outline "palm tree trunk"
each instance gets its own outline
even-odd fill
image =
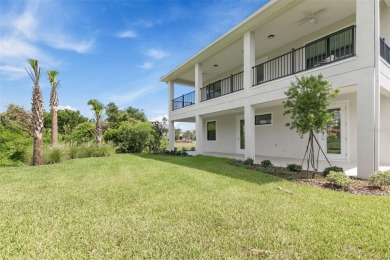
[[[43,102],[42,95],[39,84],[36,83],[34,86],[33,93],[32,111],[33,133],[34,138],[33,155],[33,165],[40,165],[43,163],[42,156],[42,140],[43,118]]]
[[[96,131],[95,129],[96,139],[97,145],[100,145],[102,140],[102,132],[101,125],[99,120],[97,120],[96,123]]]
[[[42,149],[43,151],[42,144],[42,134],[35,131],[34,131],[33,156],[33,164],[34,166],[41,165],[43,164],[42,155]]]
[[[54,147],[58,145],[58,125],[57,106],[53,106],[51,110],[52,117],[52,121],[51,138],[51,143],[53,147]]]

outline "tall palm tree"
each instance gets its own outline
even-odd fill
[[[52,70],[47,71],[47,72],[50,84],[51,84],[52,88],[51,87],[50,101],[50,105],[52,121],[51,138],[51,143],[53,147],[58,145],[58,120],[57,115],[58,103],[57,86],[59,85],[59,81],[57,81],[56,76],[60,73],[56,72],[58,71]]]
[[[42,165],[42,141],[43,119],[43,104],[42,93],[39,84],[41,69],[38,65],[38,61],[34,59],[29,59],[28,61],[31,67],[29,70],[25,69],[32,80],[34,85],[32,99],[32,113],[33,135],[34,142],[33,145],[33,165]]]
[[[90,105],[91,105],[91,110],[93,111],[95,118],[95,122],[96,128],[95,126],[96,141],[99,146],[101,144],[102,136],[102,132],[101,121],[103,113],[104,107],[104,106],[102,103],[95,99],[90,99],[87,104]]]

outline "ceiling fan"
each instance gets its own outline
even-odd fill
[[[318,15],[322,13],[327,9],[323,8],[311,14],[306,15],[306,17],[297,22],[299,27],[308,22],[310,22],[312,24],[317,24],[318,22],[317,14]]]

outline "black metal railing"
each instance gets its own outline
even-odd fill
[[[253,85],[257,85],[274,80],[297,73],[317,67],[347,58],[355,55],[355,26],[351,26],[310,43],[298,49],[292,49],[292,51],[253,67]]]
[[[201,101],[204,101],[219,97],[228,94],[239,91],[243,89],[243,72],[239,72],[239,73],[232,75],[231,76],[214,82],[209,84],[202,88],[201,89]]]
[[[188,93],[176,98],[172,100],[172,110],[174,110],[189,106],[195,104],[195,91]]]
[[[380,54],[383,59],[385,59],[390,65],[390,47],[385,43],[385,39],[383,38],[381,38],[380,41]]]

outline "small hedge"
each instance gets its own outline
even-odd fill
[[[344,190],[348,190],[350,185],[352,184],[352,182],[351,178],[347,176],[344,172],[338,172],[332,171],[327,175],[326,179],[332,184],[343,189]]]
[[[323,174],[326,177],[331,171],[336,172],[344,172],[343,168],[342,167],[334,166],[330,166],[332,167],[328,167],[324,169]]]
[[[386,170],[388,171],[379,171],[370,176],[370,184],[374,187],[380,188],[384,190],[385,186],[390,186],[390,170]]]
[[[266,168],[267,167],[272,167],[273,165],[270,160],[265,160],[261,161],[261,166]]]
[[[302,170],[302,166],[297,164],[287,164],[287,169],[292,172],[300,172]]]

